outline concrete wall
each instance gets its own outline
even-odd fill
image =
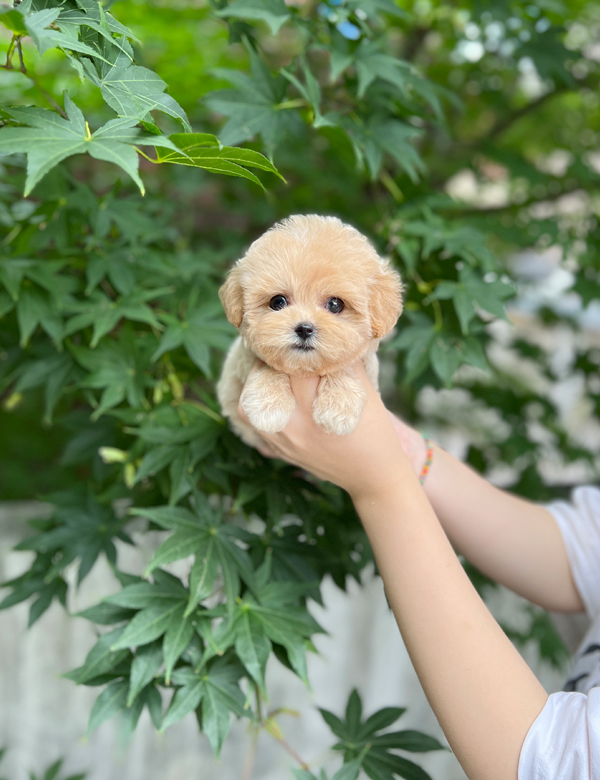
[[[107,722],[85,739],[87,718],[99,689],[79,687],[59,675],[81,664],[95,640],[94,628],[86,620],[67,617],[61,607],[53,605],[31,630],[27,630],[27,604],[0,613],[0,746],[8,749],[0,768],[0,776],[13,780],[26,780],[29,770],[37,773],[63,755],[67,773],[86,771],[90,780],[261,780],[289,780],[295,762],[269,734],[260,734],[255,752],[247,721],[234,722],[220,759],[215,763],[207,739],[200,734],[192,714],[163,733],[157,735],[145,711],[133,737],[127,742],[120,733],[118,717]],[[288,708],[298,712],[298,716],[282,714],[278,721],[289,744],[311,766],[339,767],[339,760],[328,748],[336,741],[314,706],[320,706],[341,714],[352,687],[358,687],[367,714],[383,706],[406,706],[408,711],[395,727],[419,729],[444,739],[413,671],[378,579],[367,573],[362,588],[350,581],[346,594],[328,580],[323,587],[325,609],[313,604],[311,611],[329,634],[315,638],[319,654],[309,657],[310,691],[291,673],[273,660],[268,670],[271,709]],[[30,554],[10,552],[12,545],[22,538],[25,519],[37,510],[29,503],[0,506],[0,580],[16,576],[26,568]],[[119,588],[105,562],[99,562],[69,605],[71,611],[82,609]],[[417,755],[415,760],[437,780],[464,780],[464,774],[450,752]],[[145,538],[141,553],[123,544],[119,549],[121,569],[139,573],[155,540]],[[518,625],[521,601],[504,591],[494,597],[493,611]],[[560,689],[563,676],[540,666],[533,651],[527,657],[549,691]]]

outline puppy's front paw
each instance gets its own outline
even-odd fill
[[[313,406],[313,420],[327,432],[339,435],[345,435],[353,432],[357,426],[367,398],[367,392],[360,382],[350,377],[323,377],[320,382],[318,394]]]
[[[242,396],[241,401],[242,407],[253,427],[260,431],[271,434],[282,431],[288,423],[294,408],[288,404],[274,405],[258,405],[248,402],[248,399]]]
[[[276,372],[266,366],[252,374],[245,386],[240,398],[240,403],[252,426],[258,430],[267,433],[277,433],[285,428],[295,408],[295,402],[287,376]]]

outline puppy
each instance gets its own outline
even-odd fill
[[[343,435],[352,432],[358,424],[366,399],[366,391],[354,374],[351,365],[362,359],[371,382],[378,388],[378,364],[376,353],[380,339],[392,329],[402,309],[402,285],[399,275],[382,259],[364,236],[355,229],[336,218],[313,215],[296,215],[279,222],[253,243],[245,256],[236,263],[219,293],[227,318],[241,332],[226,357],[217,392],[223,414],[230,419],[233,430],[250,446],[261,446],[261,438],[238,415],[239,402],[253,426],[260,431],[274,433],[284,429],[296,407],[288,375],[321,377],[313,410],[313,419],[329,433]],[[248,378],[257,358],[264,363]]]

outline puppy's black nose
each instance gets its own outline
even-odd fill
[[[301,339],[305,340],[309,338],[314,332],[314,328],[312,324],[304,322],[306,323],[300,323],[295,327],[295,332]]]

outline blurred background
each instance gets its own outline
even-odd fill
[[[567,498],[573,486],[597,482],[600,390],[600,200],[600,3],[577,1],[458,0],[444,5],[424,0],[211,3],[143,0],[102,4],[132,34],[80,22],[97,12],[89,4],[67,0],[2,7],[0,38],[7,61],[0,73],[2,107],[0,219],[0,577],[6,588],[0,608],[0,776],[20,780],[65,757],[60,776],[84,772],[94,780],[146,777],[275,780],[292,776],[292,768],[333,776],[340,764],[334,737],[317,707],[342,715],[352,689],[358,689],[366,716],[383,707],[407,707],[399,726],[444,740],[406,656],[359,524],[345,498],[245,449],[219,423],[213,385],[233,332],[224,321],[216,293],[227,269],[270,224],[292,213],[334,214],[363,231],[398,268],[406,285],[405,312],[380,352],[382,392],[389,407],[496,483],[536,502]],[[234,718],[218,760],[192,713],[158,734],[147,707],[136,726],[118,715],[84,736],[100,685],[130,684],[134,655],[80,686],[60,675],[84,664],[87,652],[107,628],[97,613],[72,617],[133,582],[119,574],[139,577],[169,534],[151,518],[129,518],[127,507],[184,506],[198,491],[234,525],[255,535],[240,538],[256,569],[274,549],[273,581],[302,584],[295,608],[311,615],[328,633],[306,632],[308,686],[276,640],[265,658],[268,718],[256,703],[256,722]],[[146,195],[136,185],[137,166],[73,151],[27,191],[36,151],[23,140],[32,115],[10,113],[21,105],[63,113],[65,94],[81,109],[92,132],[118,115],[134,118],[143,132],[180,142],[182,130],[215,134],[223,144],[264,154],[285,179],[253,167],[259,184],[194,158],[194,164],[154,164],[161,151],[140,146],[139,173]],[[561,689],[586,618],[550,616],[512,596],[465,563],[475,584],[549,692]],[[109,79],[117,67],[103,41],[129,41],[135,66],[164,80],[145,108],[117,107]],[[435,780],[459,780],[465,776],[449,751],[413,752],[409,756]],[[244,695],[261,681],[237,645],[230,644],[225,655],[238,669]],[[232,601],[221,568],[205,609]],[[179,428],[198,424],[191,405],[201,417],[203,449],[195,453]],[[191,557],[165,565],[188,588]],[[158,667],[152,685],[167,710],[170,688]],[[175,661],[177,670],[190,663],[191,644]],[[54,19],[30,16],[57,9]],[[182,333],[192,327],[193,345]]]

